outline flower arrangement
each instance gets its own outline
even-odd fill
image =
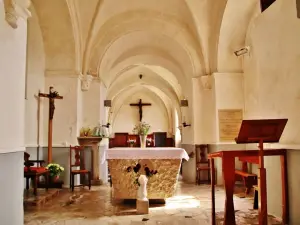
[[[60,175],[60,173],[64,171],[64,168],[58,164],[52,163],[49,164],[45,167],[49,170],[50,174],[51,177],[55,177]]]
[[[129,139],[128,142],[130,144],[135,144],[136,142],[136,140],[134,139]]]
[[[92,136],[92,132],[91,128],[87,127],[82,127],[80,130],[80,136],[83,137]]]
[[[151,126],[148,124],[144,122],[139,122],[139,124],[135,125],[133,131],[133,133],[140,135],[147,135],[149,132]]]

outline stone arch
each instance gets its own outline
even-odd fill
[[[159,58],[164,61],[168,60],[174,65],[171,67],[177,67],[179,70],[177,74],[177,80],[184,84],[185,79],[190,78],[193,71],[188,56],[183,48],[171,39],[162,35],[152,34],[148,32],[142,31],[144,32],[138,32],[132,33],[125,35],[116,43],[107,51],[99,65],[99,76],[103,77],[107,80],[111,80],[111,74],[115,74],[119,72],[114,70],[114,73],[110,73],[113,68],[117,64],[121,65],[121,61],[130,61],[126,59],[131,58],[132,65],[136,64],[133,59],[137,59],[139,64],[143,62],[138,58],[144,58],[145,61],[148,61],[152,59]],[[152,38],[160,40],[160,43],[153,43]],[[149,40],[138,41],[148,37]],[[128,41],[128,45],[123,43]],[[153,61],[160,62],[157,60],[151,60]],[[110,72],[109,78],[107,76]],[[141,43],[135,43],[139,41]],[[143,57],[139,57],[140,54]],[[121,70],[124,68],[118,68]],[[146,58],[149,56],[149,59]]]
[[[168,74],[172,74],[173,75],[164,78],[169,80],[167,81],[172,85],[178,96],[182,95],[182,90],[186,89],[186,81],[181,75],[181,71],[178,67],[168,60],[160,57],[139,55],[137,56],[131,57],[120,63],[113,68],[112,69],[110,74],[111,80],[115,80],[116,79],[122,74],[127,71],[140,65],[142,65],[145,67],[151,68],[151,70],[153,70],[152,68],[158,67],[163,68],[169,72]],[[115,81],[111,81],[113,82],[108,82],[111,84]],[[137,78],[138,74],[136,74]]]
[[[223,16],[223,19],[221,23],[219,39],[218,40],[218,50],[216,58],[217,62],[217,72],[242,72],[243,70],[242,58],[239,58],[234,55],[234,51],[246,46],[246,36],[250,21],[259,5],[254,1],[243,2],[236,0],[228,0],[226,6]],[[239,21],[238,23],[235,21]]]
[[[107,50],[115,42],[124,35],[129,33],[136,32],[147,29],[147,30],[155,33],[159,32],[177,41],[178,45],[182,45],[190,59],[191,65],[193,69],[193,73],[189,76],[195,76],[203,73],[202,63],[203,59],[200,47],[197,43],[195,39],[190,33],[189,29],[179,21],[172,17],[158,15],[158,12],[140,11],[135,12],[129,12],[123,13],[112,18],[103,25],[93,40],[96,40],[92,46],[93,50],[89,56],[85,60],[90,66],[93,69],[97,68]],[[141,17],[138,20],[137,17]]]
[[[135,85],[136,86],[132,86],[128,87],[124,90],[118,95],[117,95],[113,101],[114,102],[113,106],[111,109],[112,113],[113,111],[112,122],[112,127],[114,127],[114,124],[119,113],[119,112],[124,104],[135,94],[141,92],[141,93],[145,93],[152,99],[157,103],[159,104],[159,107],[162,111],[167,122],[167,124],[168,130],[172,129],[172,123],[170,123],[170,118],[173,118],[169,114],[169,110],[167,109],[167,105],[158,94],[151,90],[146,87]]]
[[[44,91],[45,78],[44,74],[45,70],[45,65],[46,57],[44,47],[44,43],[42,33],[40,26],[39,19],[36,10],[32,4],[29,8],[32,16],[28,18],[27,33],[27,43],[26,66],[26,77],[25,81],[26,89],[25,95],[26,99],[25,104],[25,126],[33,128],[26,132],[25,133],[25,144],[28,146],[35,146],[39,141],[44,139],[45,133],[41,132],[46,124],[38,121],[44,121],[43,104],[38,105],[38,102],[35,97],[38,90]],[[40,111],[36,110],[40,107]]]
[[[51,72],[64,71],[73,72],[73,75],[77,67],[76,54],[77,53],[73,27],[69,9],[68,5],[66,1],[58,0],[45,1],[33,0],[32,3],[36,10],[39,20],[40,25],[42,32],[44,42],[44,46],[46,55],[46,70]]]
[[[158,88],[168,95],[171,100],[172,100],[173,104],[179,104],[179,98],[171,85],[160,76],[149,70],[144,70],[144,72],[148,74],[141,80],[138,79],[133,72],[129,70],[125,73],[123,73],[109,89],[107,95],[108,99],[112,99],[112,100],[119,94],[129,86],[140,84],[141,85],[148,85],[153,86]]]

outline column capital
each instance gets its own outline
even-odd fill
[[[217,73],[213,73],[212,75],[214,79],[231,78],[243,77],[243,73],[233,72],[215,72]]]
[[[18,26],[17,22],[20,17],[24,19],[25,20],[27,20],[28,17],[31,17],[31,13],[28,9],[31,3],[31,1],[29,0],[4,0],[5,15],[5,19],[12,28],[16,29]]]
[[[202,85],[205,91],[206,90],[210,90],[212,87],[212,76],[210,75],[204,75],[200,77]]]
[[[84,91],[88,91],[90,87],[91,83],[93,79],[93,76],[91,75],[87,75],[89,74],[85,75],[81,74],[80,73],[79,78],[81,81],[81,90]]]

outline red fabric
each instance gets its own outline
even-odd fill
[[[37,172],[43,172],[47,171],[47,169],[43,167],[30,167],[30,171]],[[24,167],[24,172],[28,172],[28,167]]]

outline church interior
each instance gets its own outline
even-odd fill
[[[2,106],[0,114],[0,225],[53,225],[80,224],[84,225],[153,224],[222,224],[226,225],[245,224],[300,224],[299,172],[300,168],[300,44],[300,0],[97,0],[0,0],[0,102]]]

